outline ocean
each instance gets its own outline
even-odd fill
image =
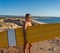
[[[60,17],[51,17],[47,18],[45,17],[43,18],[32,18],[35,20],[39,22],[50,23],[60,23]]]

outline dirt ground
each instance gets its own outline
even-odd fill
[[[55,39],[43,41],[32,43],[30,44],[32,44],[31,53],[60,53],[60,39],[58,38],[59,39]],[[0,53],[23,53],[23,46],[17,47],[11,47],[11,46],[8,48],[0,48]],[[29,53],[28,46],[30,45],[27,45],[26,52],[27,53]]]

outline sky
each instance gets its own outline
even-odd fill
[[[34,16],[59,16],[60,18],[60,0],[0,0],[0,15],[26,15],[24,14],[29,13],[33,15]]]

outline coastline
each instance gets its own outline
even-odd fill
[[[5,18],[7,19],[2,18],[1,20],[0,18],[0,32],[4,31],[8,29],[14,29],[22,27],[24,20],[25,19],[19,18],[21,19],[17,18],[18,19],[12,18],[14,19],[8,18],[9,19]],[[41,24],[48,24],[44,22],[42,22],[40,20],[40,22],[33,19],[32,18],[32,22],[34,25]]]
[[[38,24],[48,24],[44,22],[39,21],[41,22],[35,20],[31,20],[34,22]]]

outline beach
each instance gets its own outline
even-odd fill
[[[38,24],[48,24],[44,22],[39,21],[41,22],[35,20],[31,20],[34,22]]]

